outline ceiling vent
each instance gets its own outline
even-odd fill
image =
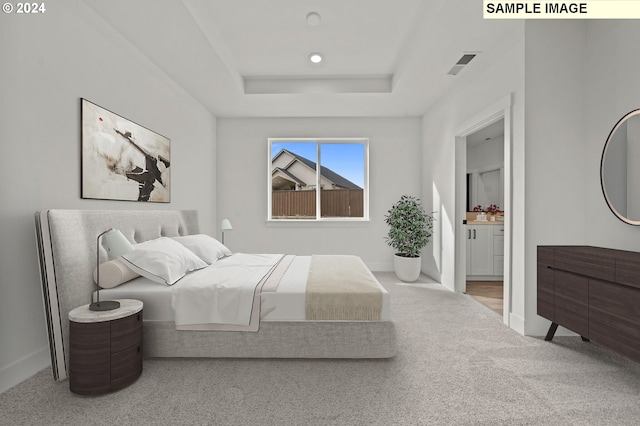
[[[476,53],[465,53],[449,71],[447,74],[450,75],[457,75],[476,55]]]

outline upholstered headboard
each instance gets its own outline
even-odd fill
[[[175,236],[195,234],[199,232],[197,212],[193,210],[47,210],[36,212],[35,218],[45,311],[47,322],[53,374],[55,380],[62,380],[68,377],[68,333],[69,329],[68,314],[71,310],[79,306],[90,303],[95,286],[92,275],[96,264],[96,237],[108,228],[118,228],[133,244],[163,236]],[[109,259],[106,249],[101,246],[100,251],[101,263]]]

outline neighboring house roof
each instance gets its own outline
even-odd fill
[[[306,183],[301,180],[297,177],[285,169],[278,167],[273,170],[272,175],[277,173],[278,172],[282,173],[288,177],[293,181],[301,185],[306,185]]]
[[[330,181],[337,186],[344,188],[351,189],[363,189],[357,185],[339,174],[326,167],[321,166],[320,171],[322,176]],[[302,156],[296,154],[292,152],[285,149],[283,149],[275,156],[274,156],[272,161],[274,160],[285,152],[292,156],[297,160],[304,164],[308,167],[315,171],[316,169],[316,163]],[[281,171],[285,172],[286,170],[279,168],[277,168]],[[295,178],[296,177],[290,174],[289,175]]]

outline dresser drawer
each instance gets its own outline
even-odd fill
[[[589,287],[589,328],[590,338],[594,341],[609,347],[635,360],[640,361],[640,320],[640,289],[629,288],[612,283],[594,280],[590,280]]]
[[[569,248],[559,247],[555,249],[555,267],[559,269],[590,277],[604,280],[613,281],[615,274],[615,258],[607,255],[602,252],[591,247]]]
[[[110,325],[108,322],[92,323],[79,323],[71,321],[69,324],[70,330],[70,347],[80,351],[87,350],[94,351],[96,347],[108,346],[110,339]]]
[[[141,343],[125,350],[115,353],[111,355],[111,390],[115,390],[120,389],[132,383],[142,373],[142,348]]]
[[[116,353],[136,345],[140,343],[142,338],[142,310],[136,314],[128,317],[116,320],[111,322],[111,353]]]
[[[637,258],[616,258],[615,275],[615,282],[640,289],[640,263]]]
[[[555,322],[555,275],[553,270],[549,266],[542,263],[538,263],[537,268],[537,314],[547,319]]]
[[[70,354],[70,358],[74,361],[70,365],[70,369],[76,372],[89,372],[93,374],[99,371],[108,371],[108,364],[110,357],[109,323],[82,323],[70,322],[70,340],[69,344]]]
[[[537,251],[537,261],[538,265],[555,266],[555,251],[553,247],[543,246],[538,246]]]
[[[574,274],[560,271],[555,271],[555,292],[554,321],[575,332],[587,338],[589,334],[588,313],[589,307],[588,303],[589,301],[588,297],[589,291],[588,278]]]

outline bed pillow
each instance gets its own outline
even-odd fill
[[[214,263],[219,259],[232,254],[230,250],[216,239],[206,234],[195,234],[186,236],[172,237],[172,239],[183,245],[208,264]]]
[[[203,268],[208,265],[192,252],[177,242],[167,237],[161,237],[156,239],[134,245],[134,250],[122,256],[126,265],[139,274],[155,282],[168,285],[172,285],[187,274],[189,272]]]
[[[100,273],[100,287],[105,289],[117,287],[117,286],[140,276],[140,275],[125,265],[121,259],[114,259],[99,265]],[[94,283],[95,281],[97,284],[97,275],[98,267],[96,267],[93,272]]]

